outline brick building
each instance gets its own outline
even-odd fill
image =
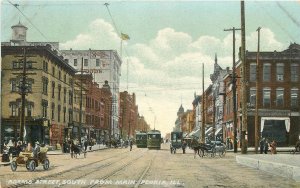
[[[260,136],[268,138],[270,140],[276,140],[279,146],[283,146],[294,145],[300,134],[300,100],[299,96],[300,86],[300,45],[293,43],[287,49],[281,52],[260,52],[258,68],[258,77],[256,74],[256,52],[246,52],[247,77],[248,83],[247,88],[247,119],[247,132],[248,146],[254,146],[255,104],[256,97],[258,97],[258,105],[259,126]],[[238,78],[237,86],[238,109],[239,113],[241,112],[241,84]],[[242,67],[239,62],[237,65],[237,74],[241,75]],[[238,121],[239,129],[240,131],[241,119],[241,114]],[[258,79],[258,88],[256,88],[256,79]],[[256,89],[258,89],[258,96],[256,94]]]

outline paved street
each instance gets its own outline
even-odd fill
[[[188,149],[186,154],[182,154],[182,150],[178,150],[176,154],[170,154],[169,148],[169,144],[163,144],[161,150],[151,150],[134,147],[130,153],[129,148],[107,149],[88,153],[87,158],[81,156],[77,159],[71,159],[69,155],[49,155],[51,165],[49,171],[44,171],[42,167],[37,167],[36,172],[28,172],[25,167],[19,167],[16,172],[12,172],[9,166],[0,166],[0,175],[2,187],[101,187],[99,186],[108,187],[299,187],[300,183],[293,180],[277,176],[271,174],[238,164],[233,153],[227,153],[224,158],[217,157],[211,158],[207,157],[203,158],[197,157],[194,159],[193,151]]]

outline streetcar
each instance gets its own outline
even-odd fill
[[[136,144],[137,148],[147,148],[147,133],[145,132],[137,132],[136,135]]]
[[[158,130],[152,130],[148,132],[147,135],[147,148],[150,149],[159,149],[157,150],[161,149],[161,132]]]
[[[174,154],[176,153],[176,149],[180,149],[182,146],[183,132],[171,132],[171,136],[170,149],[171,154],[174,153]]]

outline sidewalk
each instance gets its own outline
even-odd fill
[[[260,170],[273,174],[291,179],[296,180],[294,181],[300,182],[300,154],[286,154],[280,153],[275,155],[267,154],[249,154],[245,155],[239,154],[236,157],[236,162],[240,164]]]
[[[88,145],[87,152],[91,152],[104,149],[108,148],[106,146],[106,145],[101,144],[97,145],[99,144],[92,146],[90,151],[89,147]],[[63,153],[62,150],[51,150],[53,151],[49,151],[48,150],[47,155],[70,155],[70,153]],[[0,160],[0,166],[5,166],[10,165],[10,162],[1,162]]]
[[[93,146],[92,146],[90,151],[90,146],[87,147],[87,152],[91,152],[103,149],[106,149],[107,148],[106,145],[101,144],[97,144]],[[52,151],[48,151],[47,154],[50,155],[65,155],[70,153],[63,153],[62,150],[54,150]]]
[[[296,148],[294,147],[278,147],[276,148],[277,152],[289,152],[294,149]],[[255,148],[253,147],[249,147],[248,149],[247,147],[247,152],[253,153],[255,152]],[[238,153],[241,153],[241,148],[237,148]],[[232,149],[230,150],[225,150],[228,152],[233,152],[234,150]],[[259,149],[258,147],[258,151],[259,153]]]

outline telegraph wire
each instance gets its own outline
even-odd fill
[[[49,39],[39,30],[27,16],[17,7],[21,6],[18,4],[13,4],[11,1],[7,0],[10,4],[14,6],[24,17],[39,33],[47,40]]]

